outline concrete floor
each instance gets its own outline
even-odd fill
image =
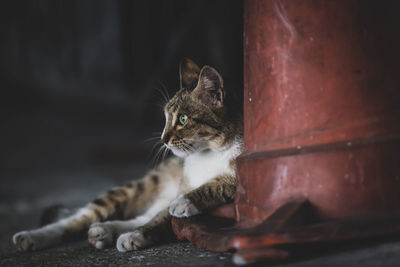
[[[100,251],[92,247],[86,242],[83,241],[38,252],[20,253],[15,252],[3,255],[0,261],[0,266],[183,266],[226,266],[230,264],[230,253],[213,253],[200,249],[196,248],[188,242],[174,243],[163,245],[137,252],[127,253],[119,253],[116,249],[112,248]]]

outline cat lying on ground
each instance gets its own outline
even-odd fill
[[[181,62],[179,69],[180,89],[164,108],[166,123],[161,138],[164,145],[176,155],[166,160],[150,171],[141,179],[114,188],[68,217],[34,230],[18,232],[13,237],[13,241],[17,248],[22,251],[46,248],[84,234],[88,231],[89,242],[99,249],[116,244],[117,249],[122,252],[144,248],[171,237],[172,233],[170,222],[171,216],[188,217],[209,211],[220,205],[233,201],[236,189],[236,158],[242,151],[242,130],[240,109],[229,103],[221,75],[213,67],[205,66],[201,69],[191,60],[186,59]]]

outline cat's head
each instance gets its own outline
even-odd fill
[[[164,110],[166,121],[165,127],[161,137],[164,144],[176,155],[180,157],[185,157],[193,153],[206,150],[219,150],[224,148],[230,140],[234,134],[234,127],[228,118],[225,97],[226,93],[221,75],[213,68],[209,66],[205,66],[201,69],[192,61],[188,59],[184,59],[180,64],[179,70],[180,84],[180,89],[169,102],[165,105]]]

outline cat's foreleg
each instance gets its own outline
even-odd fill
[[[236,189],[236,178],[231,175],[222,175],[213,179],[199,187],[183,195],[180,195],[178,198],[171,202],[169,209],[169,213],[173,216],[178,217],[189,217],[209,211],[223,204],[231,202],[234,200]]]
[[[123,252],[140,249],[151,246],[153,244],[166,240],[173,238],[173,233],[171,227],[171,217],[167,207],[161,211],[147,223],[134,231],[125,233],[119,236],[117,240],[117,247],[118,251]]]

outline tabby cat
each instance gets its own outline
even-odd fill
[[[179,67],[180,89],[164,108],[166,123],[161,138],[165,146],[175,154],[147,173],[142,179],[133,181],[123,186],[114,188],[68,217],[34,230],[18,232],[13,237],[13,243],[21,251],[42,249],[85,234],[87,230],[89,242],[99,250],[116,243],[117,250],[122,252],[140,249],[172,237],[170,221],[171,216],[188,217],[206,212],[234,199],[236,187],[236,157],[242,152],[242,132],[240,108],[230,103],[221,75],[213,67],[205,66],[201,69],[191,60],[184,58]]]

